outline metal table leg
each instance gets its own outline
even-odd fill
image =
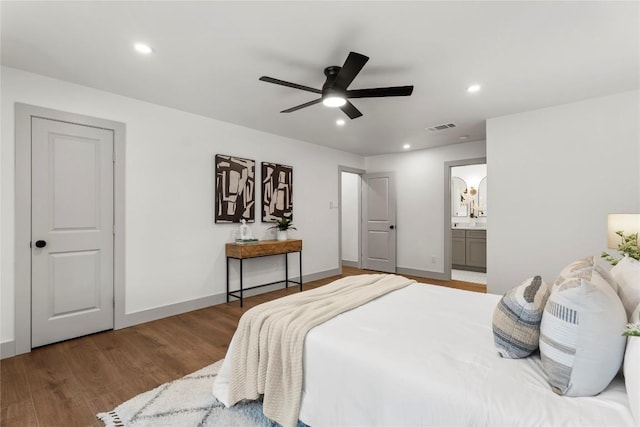
[[[243,307],[243,260],[244,259],[240,258],[240,302],[240,306]]]
[[[299,277],[300,287],[300,291],[302,291],[303,290],[302,285],[303,281],[302,276],[302,253],[300,250],[299,255],[299,269],[300,273]]]
[[[285,287],[288,288],[288,253],[286,253],[284,254],[285,258]]]

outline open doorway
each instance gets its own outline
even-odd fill
[[[486,252],[487,230],[487,171],[486,158],[477,158],[457,161],[445,162],[445,193],[444,240],[445,245],[444,268],[444,274],[447,279],[486,284]]]
[[[340,166],[339,171],[339,239],[340,243],[339,258],[339,267],[341,272],[343,266],[362,268],[361,252],[361,189],[362,175],[366,171],[358,169]]]

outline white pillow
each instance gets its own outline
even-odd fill
[[[631,411],[638,425],[640,425],[640,337],[628,337],[623,369],[625,379],[625,383]],[[640,305],[638,305],[629,320],[634,323],[639,321],[640,311]]]
[[[611,270],[611,276],[618,282],[618,293],[627,313],[629,319],[633,311],[640,302],[640,262],[630,257],[623,257]]]
[[[593,271],[597,271],[606,281],[617,294],[618,292],[618,286],[617,281],[611,274],[611,269],[610,265],[599,258],[592,256],[587,257],[573,262],[564,268],[556,279],[551,288],[551,292],[555,292],[559,285],[569,278],[583,278],[587,280],[591,280],[591,275]]]
[[[605,389],[620,369],[624,355],[626,339],[621,335],[627,322],[625,310],[618,296],[604,278],[597,271],[592,271],[588,280],[582,277],[568,278],[558,285],[547,301],[541,321],[540,348],[543,367],[553,391],[560,395],[575,396],[593,396]]]

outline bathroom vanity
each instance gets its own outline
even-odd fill
[[[466,270],[482,272],[486,272],[486,229],[480,229],[476,227],[468,228],[459,226],[452,228],[452,268],[462,270]]]

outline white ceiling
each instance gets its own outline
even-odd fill
[[[268,132],[364,155],[402,151],[401,144],[410,143],[413,149],[437,146],[485,138],[485,119],[639,88],[640,64],[639,2],[520,2],[407,2],[393,1],[318,2],[314,1],[82,2],[47,2],[1,1],[1,64]],[[415,88],[411,97],[360,99],[351,101],[365,116],[350,121],[339,109],[330,109],[320,104],[286,115],[278,111],[315,99],[314,94],[258,81],[261,74],[317,88],[324,82],[323,68],[342,64],[351,50],[371,57],[350,89],[414,84]],[[146,41],[156,51],[146,58],[132,50],[133,42]],[[426,127],[452,122],[458,127],[438,133],[427,132]],[[482,84],[481,92],[469,95],[465,88],[472,83]],[[334,125],[337,118],[348,120],[344,128]]]

